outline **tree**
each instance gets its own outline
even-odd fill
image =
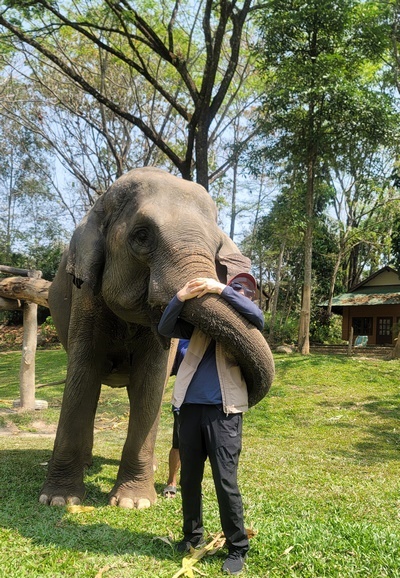
[[[317,202],[327,203],[325,182],[326,166],[333,158],[339,144],[344,142],[348,135],[340,121],[343,113],[343,103],[351,110],[368,105],[364,94],[354,89],[363,78],[370,63],[364,59],[358,40],[361,23],[358,19],[357,4],[351,0],[343,0],[333,3],[326,0],[315,0],[307,3],[297,0],[289,4],[281,0],[270,0],[260,15],[260,32],[261,40],[257,47],[260,57],[260,68],[267,87],[263,105],[263,113],[260,124],[265,138],[263,149],[259,153],[270,160],[281,164],[282,171],[291,175],[290,180],[303,190],[304,208],[304,274],[299,331],[299,349],[304,354],[309,353],[309,328],[311,307],[313,231],[315,227]],[[374,70],[369,70],[372,86]]]
[[[378,240],[383,238],[379,232],[383,207],[386,214],[384,218],[388,227],[396,201],[400,200],[393,187],[393,172],[399,149],[399,136],[398,132],[399,116],[393,96],[382,90],[379,71],[371,80],[370,76],[359,77],[358,86],[347,87],[341,92],[337,91],[336,104],[338,108],[336,130],[341,137],[333,142],[332,152],[327,162],[330,166],[327,170],[331,186],[335,193],[332,197],[339,233],[339,250],[337,269],[341,262],[346,257],[348,266],[346,284],[349,289],[359,282],[364,263],[361,258],[362,253],[369,247],[369,254]],[[388,254],[383,249],[384,243],[380,242],[377,247],[378,252]]]
[[[2,154],[0,158],[0,206],[3,217],[1,231],[4,242],[3,264],[10,264],[12,251],[28,244],[33,245],[43,239],[50,230],[58,230],[56,214],[51,215],[49,205],[52,201],[52,195],[50,191],[50,183],[47,177],[48,167],[51,163],[51,159],[43,144],[37,136],[17,123],[13,119],[3,115],[0,106],[0,139]],[[9,98],[14,100],[14,111],[17,116],[24,98],[24,87],[14,81],[4,85],[2,94],[3,100]]]
[[[394,221],[390,239],[393,258],[392,259],[392,263],[398,272],[400,277],[400,215],[397,215],[397,217]]]
[[[271,297],[270,306],[270,312],[269,341],[274,342],[276,328],[278,307],[283,279],[288,278],[288,254],[298,245],[297,241],[300,232],[299,227],[299,221],[295,195],[291,195],[285,190],[277,196],[271,206],[268,215],[259,218],[255,225],[252,237],[248,238],[245,242],[250,243],[250,247],[255,245],[256,249],[253,253],[255,260],[264,276],[259,276]],[[291,308],[291,304],[287,301],[281,309],[286,309],[286,314]],[[264,279],[268,271],[269,279]],[[287,218],[290,213],[290,219]]]
[[[126,0],[115,2],[108,0],[89,3],[81,2],[60,6],[46,0],[16,2],[9,0],[0,17],[0,24],[5,34],[10,33],[13,40],[30,49],[31,57],[42,58],[83,92],[89,101],[94,101],[141,131],[150,144],[156,146],[186,179],[191,179],[195,170],[197,181],[208,188],[209,180],[208,152],[210,135],[227,100],[234,98],[238,79],[237,72],[244,27],[251,8],[252,0],[239,2],[202,0],[194,7],[191,1],[168,1],[162,4],[144,3],[137,10]],[[85,62],[79,47],[91,55],[96,49],[104,62],[113,61],[131,78],[140,77],[148,88],[138,95],[138,108],[133,112],[113,91],[114,85],[105,68],[100,76],[90,65],[91,57]],[[157,104],[165,113],[156,118],[148,113],[148,99],[150,88],[157,96]],[[165,125],[165,118],[180,122],[181,139],[169,139],[169,132]]]

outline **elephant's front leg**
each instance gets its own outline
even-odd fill
[[[88,359],[84,359],[81,351],[77,361],[73,351],[70,355],[66,382],[61,411],[52,457],[49,463],[47,479],[42,488],[39,501],[44,504],[54,505],[79,504],[83,500],[85,492],[83,480],[85,468],[91,464],[92,456],[94,420],[101,387],[101,380],[98,368]]]
[[[156,501],[156,493],[154,487],[154,450],[162,398],[166,379],[169,374],[168,352],[162,350],[159,344],[152,339],[145,350],[146,341],[139,346],[139,351],[135,352],[135,364],[132,372],[129,389],[130,413],[128,432],[122,455],[116,483],[110,494],[110,504],[126,508],[147,508]]]

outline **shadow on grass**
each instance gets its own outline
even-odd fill
[[[400,430],[399,425],[400,409],[400,394],[382,399],[371,398],[359,403],[355,403],[351,401],[342,401],[340,406],[343,410],[354,411],[358,413],[362,412],[365,416],[362,427],[365,433],[365,439],[353,443],[354,452],[342,451],[335,453],[365,464],[374,464],[386,461],[400,461]],[[358,426],[353,423],[344,421],[331,422],[330,427],[334,429],[353,429]],[[325,407],[337,407],[337,404],[323,402],[318,405]]]
[[[324,365],[328,362],[340,366],[348,363],[349,357],[345,355],[336,355],[316,354],[305,355],[297,354],[292,354],[288,356],[274,354],[274,358],[279,370],[284,373],[297,367],[307,365],[313,368],[318,368]]]
[[[95,510],[76,514],[67,513],[66,508],[40,505],[38,499],[41,487],[45,479],[46,469],[45,464],[50,455],[48,450],[13,449],[0,451],[0,526],[5,529],[16,530],[19,535],[29,540],[32,545],[109,555],[133,554],[150,556],[160,559],[169,559],[177,557],[171,546],[156,538],[156,534],[146,530],[146,524],[152,527],[151,518],[152,514],[151,509],[143,511],[128,510],[107,506],[109,493],[101,491],[96,483],[86,480],[86,492],[85,505],[96,505]],[[93,466],[87,471],[91,478],[101,473],[101,483],[106,481],[108,487],[108,478],[103,471],[111,466],[117,471],[119,461],[95,456]],[[110,489],[116,479],[110,477]]]

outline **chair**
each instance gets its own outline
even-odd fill
[[[368,336],[364,335],[360,335],[362,336],[357,336],[354,343],[354,347],[364,347],[367,345],[368,341]]]

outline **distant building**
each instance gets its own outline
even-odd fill
[[[400,281],[398,272],[387,265],[369,277],[346,293],[333,297],[332,312],[342,315],[342,340],[349,340],[351,327],[353,327],[353,335],[354,339],[361,336],[367,336],[367,345],[392,345],[397,337],[400,327]],[[326,308],[327,303],[320,305]]]

